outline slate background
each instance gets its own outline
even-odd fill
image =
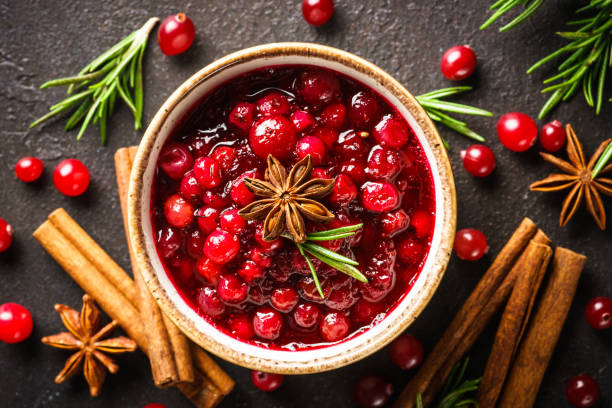
[[[38,85],[51,78],[72,74],[104,50],[155,15],[161,17],[184,10],[194,20],[198,36],[193,47],[183,55],[171,58],[162,55],[153,36],[145,59],[145,124],[167,96],[191,74],[219,57],[248,46],[277,41],[307,41],[330,45],[356,53],[387,70],[415,94],[450,85],[439,72],[439,59],[445,48],[465,42],[474,47],[479,59],[477,74],[467,82],[476,88],[459,101],[491,109],[497,117],[514,109],[536,116],[546,97],[539,93],[541,79],[553,69],[549,66],[528,77],[524,73],[528,66],[564,42],[553,35],[572,14],[572,1],[550,0],[533,19],[509,33],[498,33],[494,27],[482,33],[477,27],[487,18],[489,1],[338,1],[332,22],[321,28],[313,28],[303,21],[298,1],[133,1],[0,0],[0,88],[0,215],[11,223],[17,232],[11,250],[0,255],[0,303],[12,301],[26,305],[34,315],[35,329],[29,341],[16,345],[0,344],[0,405],[15,407],[140,407],[158,401],[171,408],[192,406],[177,390],[157,390],[152,383],[147,361],[141,353],[119,357],[121,372],[107,379],[101,396],[92,400],[82,377],[57,386],[52,381],[70,353],[43,346],[38,339],[63,328],[52,304],[62,302],[79,308],[82,292],[30,235],[52,210],[62,205],[125,269],[129,266],[116,190],[113,155],[117,148],[138,143],[142,133],[133,130],[131,114],[122,106],[110,122],[108,146],[100,146],[96,128],[90,128],[81,142],[74,141],[75,133],[64,134],[62,119],[30,131],[27,125],[63,96],[63,89],[38,90]],[[515,154],[503,148],[495,136],[495,119],[468,118],[471,125],[486,137],[498,160],[498,170],[487,180],[475,180],[463,170],[458,153],[472,143],[442,127],[439,131],[449,140],[458,193],[458,227],[477,227],[487,234],[494,255],[524,215],[533,218],[558,245],[566,246],[589,256],[571,311],[540,391],[536,407],[566,407],[564,385],[571,376],[585,371],[599,380],[604,395],[598,407],[612,406],[612,332],[597,332],[588,327],[582,311],[591,296],[612,294],[610,261],[611,233],[599,231],[586,211],[580,211],[567,229],[556,226],[563,195],[528,193],[528,184],[547,175],[552,168],[537,157],[537,147],[524,154]],[[287,378],[281,390],[266,395],[251,385],[249,370],[221,361],[222,365],[237,382],[235,391],[223,401],[222,407],[351,407],[353,383],[364,373],[376,372],[389,376],[398,391],[411,375],[394,368],[385,349],[364,360],[332,373]],[[420,337],[429,351],[492,259],[491,255],[476,263],[463,262],[453,256],[443,283],[423,314],[409,330]],[[579,96],[553,113],[555,118],[573,123],[589,155],[610,132],[612,105],[608,104],[597,118]],[[52,186],[51,171],[61,159],[77,156],[89,167],[94,181],[86,194],[77,198],[62,197]],[[16,180],[12,172],[16,160],[24,155],[36,155],[45,161],[46,169],[42,179],[30,186]],[[494,331],[492,327],[472,352],[471,374],[476,377],[482,370]]]

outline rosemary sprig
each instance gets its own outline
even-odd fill
[[[597,161],[593,169],[592,174],[592,179],[595,179],[603,168],[612,160],[612,143],[609,143]]]
[[[456,364],[451,371],[437,400],[430,408],[439,408],[480,407],[473,396],[473,392],[477,390],[481,379],[464,380],[465,372],[470,359],[465,357],[464,361]],[[416,399],[416,408],[424,408],[422,400],[422,395],[418,393]]]
[[[64,112],[73,111],[65,126],[66,131],[73,129],[77,124],[81,123],[80,129],[77,136],[77,141],[81,138],[90,123],[99,124],[102,145],[106,142],[107,132],[107,119],[113,114],[116,100],[119,97],[127,104],[134,116],[134,129],[142,128],[143,94],[142,62],[148,39],[149,33],[160,19],[151,17],[141,28],[133,32],[96,58],[75,76],[56,79],[44,83],[40,88],[44,89],[55,86],[68,86],[68,97],[62,101],[50,107],[50,112],[30,124],[30,128],[34,127],[47,120]]]
[[[472,86],[458,86],[436,90],[415,97],[423,107],[432,120],[436,121],[446,126],[467,137],[484,143],[484,138],[469,128],[465,122],[455,119],[445,112],[489,117],[493,116],[491,112],[478,108],[467,105],[445,101],[441,98],[458,94],[472,89]],[[448,149],[448,144],[444,138],[442,138],[443,142]]]
[[[294,241],[300,253],[305,259],[310,270],[316,287],[321,297],[324,298],[323,291],[315,269],[308,255],[312,256],[318,259],[322,262],[343,273],[362,282],[367,283],[367,278],[355,267],[360,265],[354,260],[339,254],[319,245],[313,243],[312,241],[328,241],[351,236],[364,226],[362,223],[349,226],[317,232],[308,234],[306,242],[300,244]],[[286,233],[281,236],[291,240],[291,236]]]
[[[525,8],[520,14],[507,24],[501,27],[499,30],[501,32],[509,30],[515,27],[523,22],[533,15],[545,2],[545,0],[498,0],[488,8],[495,11],[480,27],[481,30],[485,29],[502,16],[515,7],[521,5],[525,7]]]

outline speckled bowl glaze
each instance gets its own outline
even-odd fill
[[[320,372],[344,366],[366,357],[388,344],[417,318],[434,294],[445,271],[452,249],[456,224],[456,199],[453,175],[446,151],[435,127],[426,113],[413,96],[397,81],[377,66],[350,53],[322,45],[299,43],[278,43],[259,46],[235,52],[208,65],[186,81],[168,98],[152,120],[140,144],[131,176],[128,204],[130,238],[147,285],[162,309],[188,337],[207,350],[233,363],[253,369],[286,374],[300,374]],[[301,351],[274,350],[245,343],[219,331],[196,313],[181,297],[167,276],[156,251],[150,216],[150,202],[152,182],[158,156],[163,145],[177,124],[195,103],[208,93],[231,78],[257,68],[274,65],[291,65],[308,64],[338,71],[367,85],[385,97],[406,119],[416,134],[430,163],[434,183],[436,216],[431,248],[423,269],[411,290],[383,320],[365,332],[329,346]]]

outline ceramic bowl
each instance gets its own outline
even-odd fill
[[[456,201],[453,175],[446,151],[434,125],[412,94],[391,76],[375,65],[350,53],[322,45],[299,43],[279,43],[259,46],[239,51],[218,60],[203,68],[185,82],[166,100],[149,125],[140,144],[131,176],[128,205],[130,238],[147,285],[164,313],[168,315],[187,336],[207,350],[226,360],[242,366],[263,371],[290,374],[314,373],[341,367],[370,355],[390,342],[407,328],[420,314],[434,294],[443,275],[451,253],[456,225]],[[431,248],[423,269],[411,290],[384,319],[365,332],[329,346],[301,351],[273,350],[242,342],[220,331],[199,316],[181,297],[167,276],[156,251],[150,216],[150,203],[152,180],[160,150],[178,122],[205,95],[231,78],[260,67],[307,64],[335,70],[355,79],[372,88],[388,100],[408,122],[417,136],[430,163],[434,183],[436,216]]]

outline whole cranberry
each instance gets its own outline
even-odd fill
[[[262,280],[265,276],[265,272],[263,268],[259,265],[253,261],[248,260],[243,263],[241,267],[237,272],[242,279],[249,284]]]
[[[157,248],[162,258],[168,258],[172,255],[181,247],[182,243],[182,236],[181,232],[177,229],[172,227],[164,227],[157,231]]]
[[[191,224],[194,218],[194,209],[191,204],[178,194],[174,194],[167,199],[164,205],[164,215],[169,224],[178,228],[183,228]]]
[[[581,374],[574,377],[567,383],[565,392],[568,400],[574,407],[581,408],[586,408],[594,406],[599,399],[600,393],[600,389],[596,380],[589,376],[584,374]]]
[[[486,177],[492,173],[496,166],[496,161],[495,156],[492,150],[486,146],[481,144],[476,144],[469,147],[468,149],[461,151],[461,155],[465,169],[474,177]]]
[[[408,237],[400,241],[397,248],[399,258],[403,262],[413,265],[417,264],[423,259],[424,249],[423,244],[412,238]]]
[[[217,285],[220,277],[223,272],[223,266],[215,263],[205,256],[201,256],[196,263],[196,272],[204,279],[209,283],[213,285]]]
[[[324,143],[318,138],[314,136],[305,136],[297,142],[296,149],[297,156],[301,159],[309,155],[311,156],[312,164],[316,166],[324,163],[326,154],[326,147]]]
[[[264,268],[270,267],[272,263],[272,259],[260,248],[256,247],[251,250],[250,257],[250,259],[258,265]]]
[[[328,149],[331,149],[334,145],[339,139],[339,133],[336,129],[329,127],[323,126],[319,126],[312,130],[311,135],[316,137],[323,141]]]
[[[21,305],[16,303],[6,303],[1,305],[0,306],[0,340],[4,342],[12,344],[21,342],[27,339],[32,332],[33,324],[31,315],[28,309]]]
[[[194,264],[193,260],[182,252],[175,252],[167,261],[171,268],[170,268],[174,277],[181,283],[185,283],[189,281],[193,276]]]
[[[304,328],[311,328],[315,326],[319,321],[321,313],[321,309],[318,305],[311,303],[299,303],[295,308],[293,312],[293,317],[297,325]]]
[[[324,299],[328,297],[332,289],[331,285],[328,280],[324,279],[320,279],[320,284],[322,288],[323,294],[323,299],[317,289],[314,281],[311,276],[305,276],[299,280],[297,284],[297,288],[301,297],[305,300],[313,302],[320,303],[324,301]]]
[[[219,296],[216,289],[209,287],[204,287],[200,289],[198,296],[198,304],[200,311],[206,315],[213,317],[219,316],[225,312],[225,305]]]
[[[368,210],[375,212],[382,212],[389,211],[397,207],[400,199],[399,194],[396,189],[392,184],[385,182],[367,182],[362,186],[361,197],[362,205]]]
[[[509,149],[516,152],[522,152],[527,150],[534,145],[537,139],[538,131],[536,123],[526,114],[518,112],[510,112],[502,116],[497,123],[497,134],[499,139],[504,146]]]
[[[88,188],[90,181],[90,174],[86,166],[80,161],[76,159],[67,159],[59,163],[55,169],[53,175],[53,181],[55,186],[59,192],[67,196],[73,197],[83,194]]]
[[[172,179],[179,180],[193,167],[194,161],[192,156],[187,146],[181,143],[171,143],[164,146],[159,156],[158,161],[159,166],[165,174]]]
[[[339,172],[348,176],[357,184],[363,184],[366,180],[366,170],[364,166],[360,160],[356,159],[350,159],[350,160],[343,162],[340,166]]]
[[[485,235],[481,231],[469,228],[471,229],[463,229],[457,232],[454,243],[454,250],[458,257],[464,260],[473,261],[480,259],[488,252],[489,248]]]
[[[210,207],[200,207],[195,213],[196,220],[198,225],[199,229],[206,234],[209,234],[215,230],[216,230],[219,225],[219,212],[217,209]]]
[[[288,98],[284,95],[278,92],[273,91],[267,94],[256,101],[256,107],[259,114],[263,116],[280,115],[288,115],[290,112],[291,106]]]
[[[377,408],[385,406],[389,402],[390,398],[393,393],[393,387],[391,383],[379,376],[370,374],[362,377],[356,383],[354,391],[354,397],[359,406],[366,408]]]
[[[349,318],[343,312],[329,312],[323,316],[319,326],[321,337],[328,342],[335,342],[343,339],[349,334],[350,326]]]
[[[566,141],[566,133],[564,128],[560,121],[556,120],[548,123],[543,126],[540,131],[540,143],[543,149],[551,152],[555,152],[561,149],[565,145]]]
[[[39,159],[35,157],[24,157],[19,160],[16,164],[15,169],[15,173],[18,179],[22,181],[27,183],[32,182],[38,179],[41,175],[43,171],[44,167],[43,162]]]
[[[235,274],[224,274],[219,279],[217,289],[219,296],[224,302],[231,304],[237,304],[242,302],[246,299],[248,291],[248,285],[244,282]]]
[[[599,296],[589,301],[585,309],[585,314],[587,321],[592,328],[600,330],[612,327],[612,299],[607,297]]]
[[[162,52],[166,55],[176,55],[184,52],[189,49],[193,42],[195,37],[195,29],[192,20],[183,13],[178,13],[178,14],[170,16],[163,20],[158,31],[158,43]]]
[[[11,246],[13,239],[13,229],[11,225],[7,223],[4,219],[0,218],[0,253],[6,251]]]
[[[222,209],[232,204],[228,197],[217,193],[210,190],[205,190],[202,197],[203,203],[207,206],[217,209]]]
[[[205,188],[213,188],[219,185],[222,181],[221,172],[221,168],[218,162],[214,159],[210,157],[200,157],[195,162],[193,169],[193,173],[200,185]]]
[[[373,135],[375,139],[380,145],[393,149],[400,149],[407,143],[409,136],[409,131],[407,126],[402,119],[387,114],[373,129]]]
[[[379,179],[388,180],[394,178],[400,171],[401,159],[397,151],[376,146],[371,151],[368,160],[368,167],[366,171],[373,179]]]
[[[335,148],[336,153],[345,160],[360,160],[366,157],[368,150],[368,146],[356,132],[348,132],[342,133],[337,140],[337,144]]]
[[[283,242],[281,238],[276,239],[271,241],[267,241],[263,239],[263,223],[259,223],[256,227],[254,236],[256,241],[259,245],[263,252],[267,254],[275,251],[281,248],[283,244]]]
[[[319,26],[324,24],[330,20],[333,14],[334,8],[333,0],[302,0],[302,13],[305,20],[311,25],[315,26]]]
[[[206,236],[203,232],[198,229],[193,229],[186,237],[185,244],[185,248],[187,252],[192,258],[197,259],[202,255]]]
[[[201,197],[203,192],[202,188],[195,177],[191,171],[184,175],[181,181],[179,189],[181,196],[193,204],[201,203]]]
[[[232,183],[230,194],[232,201],[238,205],[238,206],[243,207],[249,204],[254,201],[255,195],[244,186],[243,180],[245,177],[254,178],[258,178],[258,175],[256,171],[248,171],[243,174],[237,179]]]
[[[311,178],[315,178],[330,179],[329,173],[327,169],[322,167],[316,167],[312,169],[311,174]]]
[[[252,323],[252,319],[246,314],[238,314],[229,318],[228,323],[230,329],[233,334],[240,338],[245,339],[249,339],[254,338],[255,334]]]
[[[335,288],[325,300],[324,303],[329,309],[340,311],[345,311],[352,307],[357,301],[358,297],[356,294],[356,287],[354,291],[350,282],[350,280],[348,285],[337,288]]]
[[[235,209],[227,209],[221,213],[220,218],[220,228],[231,233],[237,234],[241,233],[245,229],[247,225],[247,221],[238,214],[239,210]]]
[[[270,297],[270,302],[273,307],[282,312],[287,313],[291,311],[296,305],[299,299],[299,295],[295,289],[291,287],[280,287],[275,289],[274,289]]]
[[[276,390],[282,385],[284,377],[283,375],[279,374],[268,373],[260,371],[251,371],[251,375],[252,381],[255,386],[262,391],[266,392],[270,392]]]
[[[364,273],[368,279],[367,283],[360,282],[359,286],[362,297],[366,300],[371,302],[375,302],[379,301],[389,294],[394,287],[396,279],[396,274],[395,269],[384,266],[384,264],[374,264],[367,267]]]
[[[375,317],[384,312],[384,307],[382,302],[370,302],[364,299],[360,299],[354,306],[351,313],[351,318],[358,323],[362,323],[369,324],[373,321]]]
[[[218,146],[212,151],[211,156],[219,165],[223,173],[224,172],[228,172],[232,169],[236,162],[237,154],[236,149],[228,146]]]
[[[329,201],[337,205],[346,205],[352,201],[357,198],[358,192],[357,188],[349,176],[341,174],[336,177],[335,183],[330,196]]]
[[[261,338],[268,340],[275,340],[280,336],[283,326],[283,319],[280,313],[268,306],[260,306],[255,312],[253,318],[253,324],[255,332]]]
[[[146,405],[142,408],[168,408],[164,405],[159,403],[151,403]]]
[[[340,95],[340,84],[336,76],[331,72],[320,69],[304,70],[304,72],[299,76],[297,83],[297,91],[304,101],[308,104],[318,106],[329,103]]]
[[[214,230],[207,238],[204,247],[204,254],[214,262],[220,264],[224,264],[234,259],[238,253],[240,248],[240,244],[237,237],[235,235],[223,230]]]
[[[403,209],[399,209],[394,211],[386,213],[379,218],[380,223],[382,232],[382,236],[390,238],[406,230],[409,226],[410,218]]]
[[[329,105],[322,111],[320,115],[320,119],[323,125],[338,129],[342,127],[346,120],[346,107],[341,103],[335,103],[330,105]]]
[[[455,81],[460,81],[466,79],[472,75],[476,68],[477,61],[476,56],[472,48],[466,45],[450,47],[443,55],[440,66],[443,75],[448,79]]]
[[[255,122],[249,133],[249,144],[254,153],[263,160],[266,160],[268,155],[272,155],[279,160],[287,159],[294,148],[296,141],[296,131],[293,125],[288,119],[283,116],[277,115],[273,115],[264,117]]]
[[[247,135],[249,132],[253,124],[254,118],[255,105],[247,102],[241,102],[236,105],[232,110],[229,115],[228,122],[230,127],[237,132],[242,135]]]
[[[410,334],[402,334],[392,342],[389,348],[390,357],[395,365],[404,370],[409,370],[417,367],[422,363],[424,355],[424,350],[422,345],[417,338]]]
[[[430,212],[420,209],[413,212],[410,218],[410,223],[411,227],[415,230],[415,233],[418,238],[425,238],[430,234],[432,227],[433,218]]]
[[[380,107],[377,99],[368,93],[363,91],[359,91],[351,98],[351,102],[348,114],[351,121],[356,128],[361,129],[370,129],[380,115]]]
[[[291,114],[290,119],[298,132],[302,132],[308,129],[315,125],[315,120],[311,114],[305,111],[301,110],[297,110]]]

